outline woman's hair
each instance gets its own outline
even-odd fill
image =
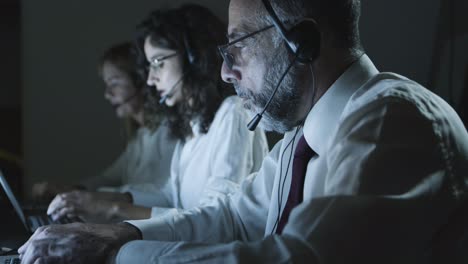
[[[133,44],[129,42],[124,42],[112,46],[106,50],[100,58],[98,64],[98,72],[101,77],[104,64],[108,62],[127,75],[137,91],[138,92],[142,93],[145,102],[147,97],[145,89],[145,77],[142,69],[137,62],[137,53]],[[153,108],[148,110],[144,108],[145,125],[150,122],[151,124],[150,128],[155,128],[161,118],[160,117],[161,111],[157,111]],[[132,118],[128,117],[123,119],[126,137],[130,139],[135,135],[136,131],[139,127],[139,124]],[[146,119],[150,119],[155,121],[146,122]]]
[[[225,25],[207,8],[194,4],[188,4],[175,9],[153,11],[138,25],[135,39],[138,55],[138,62],[146,68],[148,64],[144,52],[144,42],[149,36],[149,42],[152,46],[175,50],[183,57],[182,65],[183,83],[181,89],[183,100],[172,107],[164,107],[167,113],[168,121],[171,132],[178,138],[183,140],[192,134],[190,122],[196,120],[200,125],[200,132],[206,133],[209,128],[220,105],[229,92],[233,93],[233,89],[229,90],[226,85],[221,79],[219,72],[221,68],[222,60],[217,51],[217,45],[225,40]],[[159,106],[159,95],[154,89],[148,89],[148,98],[147,103],[152,107]]]
[[[144,76],[139,72],[139,68],[137,62],[136,53],[133,45],[129,42],[123,42],[110,47],[104,52],[99,61],[98,68],[99,74],[102,75],[102,70],[105,63],[110,63],[123,72],[127,74],[132,82],[136,89],[140,90],[144,87],[145,81]]]

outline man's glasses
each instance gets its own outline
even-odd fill
[[[156,57],[151,59],[149,63],[149,67],[154,71],[155,71],[159,70],[163,63],[163,61],[176,56],[179,54],[176,52],[172,54],[171,54],[161,57]]]
[[[266,27],[248,34],[221,46],[218,46],[218,49],[228,68],[231,70],[235,62],[235,58],[233,54],[229,51],[229,47],[232,45],[251,37],[262,32],[274,27],[274,25],[270,25]]]

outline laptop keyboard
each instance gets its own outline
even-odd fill
[[[5,259],[4,264],[20,264],[20,262],[21,262],[19,258],[15,257],[16,258],[9,258]]]

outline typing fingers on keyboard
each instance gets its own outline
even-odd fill
[[[60,209],[56,211],[52,214],[52,218],[53,220],[57,220],[57,219],[65,217],[68,215],[77,215],[77,208],[73,205],[68,205],[70,206],[63,207]]]
[[[47,213],[47,214],[52,215],[61,210],[64,208],[71,207],[76,207],[76,201],[73,199],[67,196],[63,195],[57,195],[57,196],[51,203],[48,208]]]
[[[52,214],[59,208],[63,207],[63,205],[62,205],[65,201],[61,195],[57,195],[52,201],[49,205],[48,209],[47,210],[47,214],[51,215]]]

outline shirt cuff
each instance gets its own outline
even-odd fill
[[[175,241],[174,234],[171,224],[174,220],[179,211],[176,209],[170,208],[166,208],[166,210],[157,216],[149,219],[138,220],[134,220],[124,221],[138,228],[141,232],[143,240],[152,240]]]

